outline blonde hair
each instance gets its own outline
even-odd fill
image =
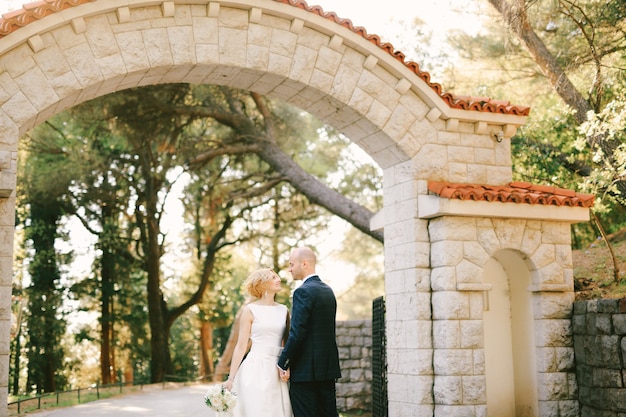
[[[247,292],[252,296],[256,298],[261,298],[264,291],[263,286],[277,275],[272,269],[265,268],[254,271],[250,274],[244,283],[244,286]]]

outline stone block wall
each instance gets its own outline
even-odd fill
[[[336,329],[342,376],[336,385],[337,391],[337,407],[339,411],[363,410],[368,411],[372,409],[372,391],[371,387],[372,381],[372,324],[370,320],[360,320],[358,321],[345,321],[337,322]]]
[[[572,320],[576,366],[576,372],[579,391],[579,398],[581,417],[626,417],[626,298],[583,301],[575,302]]]

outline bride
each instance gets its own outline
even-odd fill
[[[277,369],[277,361],[287,337],[289,328],[289,312],[286,306],[274,301],[275,294],[281,290],[281,279],[272,269],[261,269],[251,273],[245,283],[245,288],[256,300],[244,306],[240,318],[240,327],[237,342],[233,354],[229,376],[223,386],[237,394],[237,402],[233,410],[234,417],[293,417],[287,382],[281,382]],[[249,342],[251,342],[250,350],[244,359]]]

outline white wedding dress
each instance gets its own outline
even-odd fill
[[[267,306],[252,303],[248,305],[253,315],[253,319],[250,338],[252,343],[248,354],[243,361],[237,373],[234,381],[233,390],[237,395],[237,403],[233,410],[233,417],[293,417],[289,396],[288,383],[280,381],[277,365],[277,361],[282,349],[281,345],[286,326],[286,321],[288,310],[286,306],[279,304]]]

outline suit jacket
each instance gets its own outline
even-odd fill
[[[337,305],[335,296],[331,288],[316,275],[310,277],[298,288],[294,292],[289,336],[277,364],[283,369],[290,368],[290,380],[294,382],[303,382],[335,380],[341,377],[335,327]]]

